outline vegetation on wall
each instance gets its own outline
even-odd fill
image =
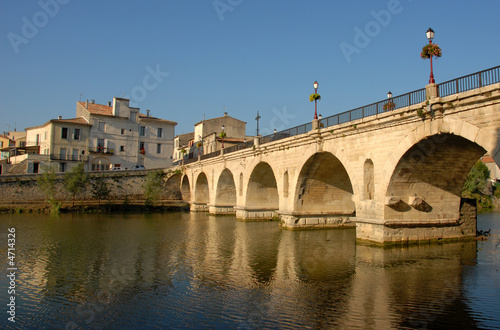
[[[46,197],[46,199],[50,206],[50,211],[54,213],[59,212],[60,207],[60,203],[55,200],[56,188],[56,174],[55,167],[51,166],[42,165],[41,168],[43,172],[37,179],[37,184],[39,188],[43,193]]]
[[[84,164],[80,162],[77,166],[73,167],[67,172],[65,173],[64,178],[64,186],[66,190],[72,194],[73,202],[73,207],[75,200],[77,194],[84,190],[88,183],[88,178],[87,174],[84,169]]]
[[[462,193],[462,197],[468,198],[472,198],[477,200],[478,210],[485,209],[492,209],[492,201],[493,187],[491,186],[490,175],[490,171],[486,165],[479,159],[474,165],[470,171],[468,175],[467,179],[464,185]]]
[[[100,207],[100,204],[101,200],[109,198],[111,191],[108,185],[103,177],[94,177],[91,185],[92,189],[91,188],[93,198],[97,199],[98,200],[98,204]]]
[[[146,176],[145,181],[143,186],[146,199],[145,203],[148,206],[152,206],[160,197],[163,189],[165,173],[161,170],[157,170],[159,171],[155,171],[149,172]]]

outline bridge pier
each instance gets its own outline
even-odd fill
[[[262,209],[252,209],[236,208],[236,217],[238,220],[247,221],[266,221],[273,220],[277,218],[278,218],[278,213],[276,210]]]
[[[460,205],[460,215],[458,219],[442,219],[434,220],[430,219],[408,220],[386,220],[357,218],[353,220],[356,224],[356,237],[358,241],[379,244],[395,244],[415,242],[436,241],[447,239],[454,240],[472,238],[476,236],[476,228],[477,214],[476,201],[469,199],[462,199]]]
[[[216,215],[234,215],[236,212],[233,206],[222,206],[210,205],[209,204],[208,209],[209,214]]]
[[[280,214],[280,227],[284,229],[303,229],[326,228],[349,227],[354,227],[355,225],[351,220],[352,214],[299,214],[294,213],[290,214]]]
[[[193,212],[208,212],[209,210],[209,208],[207,204],[205,203],[198,203],[192,202],[190,205],[190,211]]]

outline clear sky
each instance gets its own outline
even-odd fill
[[[244,0],[46,0],[36,1],[2,0],[0,4],[0,114],[0,131],[39,125],[60,115],[64,118],[74,118],[77,100],[95,99],[96,103],[105,104],[114,97],[127,97],[144,113],[151,108],[151,115],[178,122],[176,134],[191,132],[198,121],[223,115],[224,109],[232,116],[247,122],[247,135],[255,135],[257,110],[261,114],[260,129],[264,134],[312,121],[315,105],[308,100],[317,79],[322,100],[318,104],[318,111],[324,117],[384,99],[389,89],[395,96],[424,87],[428,82],[430,61],[420,59],[419,52],[427,42],[425,32],[431,26],[435,32],[434,42],[442,48],[443,56],[433,62],[435,79],[439,83],[495,66],[500,65],[500,1],[358,0],[354,1]]]

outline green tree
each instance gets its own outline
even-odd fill
[[[92,183],[92,197],[98,200],[98,204],[100,207],[100,201],[103,199],[108,199],[110,195],[110,189],[104,178],[100,177],[95,177]]]
[[[488,186],[490,178],[490,171],[486,165],[479,159],[474,165],[470,171],[465,182],[462,193],[462,197],[473,198],[477,200],[478,205],[479,209],[484,208],[491,208],[492,204],[491,201],[491,197],[488,191]]]
[[[64,185],[65,189],[73,195],[73,206],[74,206],[76,195],[83,190],[84,190],[88,182],[88,177],[84,170],[84,164],[80,162],[77,166],[73,167],[67,172],[65,173],[64,178]]]
[[[165,173],[160,170],[149,172],[146,176],[145,182],[143,186],[146,199],[146,205],[151,205],[160,198],[163,189]]]
[[[46,196],[46,201],[48,201],[51,207],[51,212],[57,213],[59,211],[60,205],[55,199],[56,190],[55,185],[56,187],[56,172],[54,166],[50,166],[42,165],[40,169],[44,172],[37,178],[37,184],[39,188]]]

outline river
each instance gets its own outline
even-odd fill
[[[0,216],[0,255],[3,259],[0,274],[0,321],[3,328],[21,329],[38,328],[94,329],[123,328],[219,328],[253,329],[258,328],[295,329],[299,328],[378,329],[454,329],[500,329],[500,213],[479,214],[478,229],[491,229],[489,240],[401,247],[385,249],[355,244],[355,229],[339,229],[296,231],[280,230],[277,222],[239,222],[233,217],[218,217],[193,213],[129,214],[62,214],[58,216],[26,214]],[[8,231],[15,231],[15,245],[10,246],[12,259],[8,259]]]

